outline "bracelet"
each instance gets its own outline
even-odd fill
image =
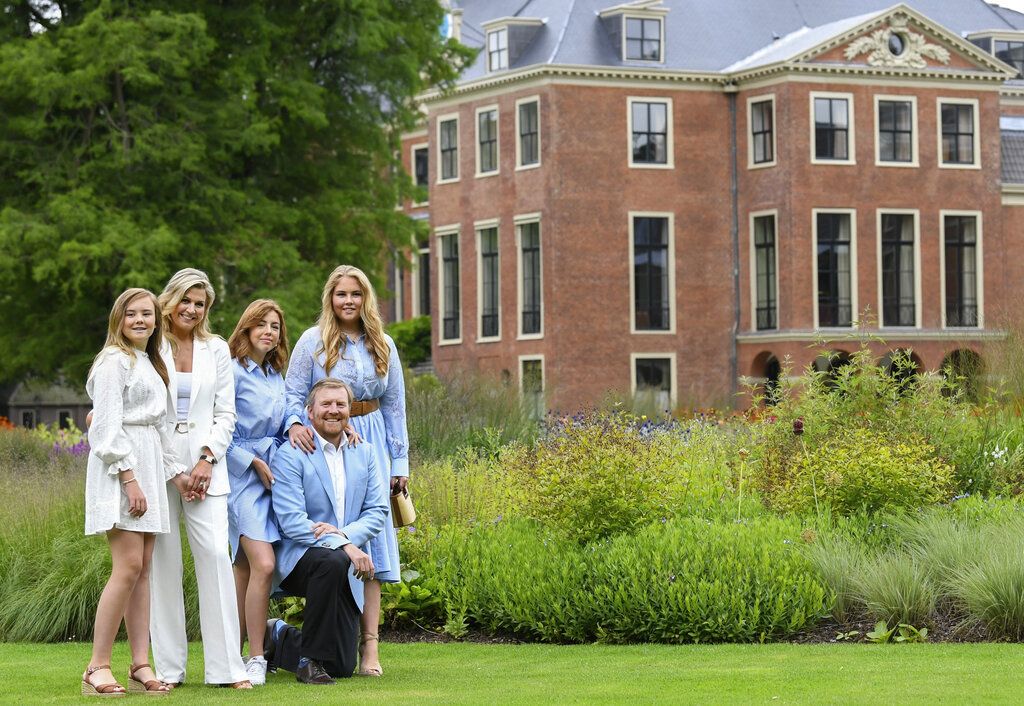
[[[137,478],[133,477],[129,479],[121,482],[121,485],[124,487],[133,482],[136,482],[136,479]]]

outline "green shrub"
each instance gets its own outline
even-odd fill
[[[470,623],[489,633],[509,633],[524,638],[554,642],[585,641],[588,636],[578,617],[578,591],[583,582],[586,566],[585,552],[574,544],[551,534],[532,522],[512,520],[486,524],[470,529],[452,526],[445,529],[434,547],[430,563],[423,572],[435,580],[445,603],[448,631],[458,636],[459,629]]]
[[[429,316],[421,316],[402,321],[396,322],[387,326],[387,332],[393,339],[404,367],[410,368],[430,358],[431,352],[431,321]]]
[[[625,532],[672,514],[684,501],[687,488],[678,474],[673,448],[655,438],[645,438],[639,430],[615,416],[598,416],[565,426],[539,443],[533,452],[522,451],[502,460],[502,466],[518,509],[521,513],[582,543]]]
[[[587,607],[586,620],[600,640],[610,642],[759,642],[780,638],[807,628],[828,612],[829,592],[797,547],[802,529],[793,521],[765,518],[747,523],[711,522],[694,517],[654,524],[632,536],[620,536],[593,551],[588,579],[577,599]]]
[[[952,496],[952,467],[938,459],[933,448],[918,438],[891,439],[871,429],[860,427],[838,428],[831,438],[822,440],[815,446],[801,449],[788,471],[788,477],[773,485],[762,485],[762,491],[772,506],[781,511],[809,512],[827,506],[843,515],[858,511],[873,512],[903,508],[915,508],[943,501]]]

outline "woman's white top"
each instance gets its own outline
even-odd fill
[[[176,376],[177,380],[176,401],[176,415],[178,421],[187,421],[190,407],[190,402],[192,386],[192,372],[177,372]]]

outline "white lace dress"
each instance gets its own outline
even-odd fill
[[[86,387],[93,404],[93,421],[88,434],[90,449],[87,470],[85,520],[86,535],[101,534],[112,528],[141,532],[164,533],[170,531],[166,480],[185,470],[173,449],[166,420],[168,397],[167,388],[145,352],[137,352],[134,360],[125,352],[115,348],[107,348],[91,372]],[[148,510],[141,517],[133,518],[128,513],[128,500],[120,485],[118,472],[131,469],[147,500]]]

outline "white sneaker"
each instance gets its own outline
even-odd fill
[[[266,684],[267,662],[263,656],[256,656],[251,658],[245,663],[246,671],[249,680],[253,686],[262,686]]]

